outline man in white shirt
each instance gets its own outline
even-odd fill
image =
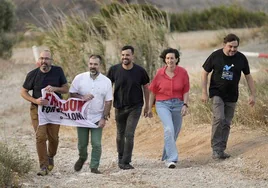
[[[78,138],[78,142],[79,158],[76,163],[74,167],[75,171],[80,171],[84,163],[87,159],[88,155],[87,148],[89,140],[89,130],[91,133],[91,146],[92,146],[90,167],[92,173],[100,174],[101,173],[98,169],[100,161],[101,153],[101,147],[102,129],[105,125],[110,113],[113,96],[112,91],[112,85],[110,79],[100,73],[101,62],[102,58],[98,55],[91,55],[88,62],[89,72],[85,72],[80,74],[75,77],[73,81],[69,91],[71,97],[75,98],[79,98],[90,102],[87,108],[87,119],[99,126],[97,128],[93,128],[77,127]]]

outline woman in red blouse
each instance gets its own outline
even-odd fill
[[[168,168],[175,168],[178,160],[179,160],[177,147],[176,145],[176,141],[181,128],[182,122],[182,117],[186,115],[188,109],[189,91],[189,77],[187,72],[183,67],[178,66],[180,55],[177,49],[169,48],[163,51],[160,57],[166,65],[158,70],[149,87],[150,91],[149,112],[149,117],[153,117],[152,111],[152,107],[155,100],[155,104],[157,113],[163,124],[164,130],[164,146],[162,158]]]

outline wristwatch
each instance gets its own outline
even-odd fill
[[[183,106],[186,106],[188,109],[188,104],[186,103],[184,103]]]

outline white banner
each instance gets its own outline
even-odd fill
[[[49,123],[69,126],[84,127],[93,128],[97,128],[98,126],[94,123],[90,121],[87,117],[88,111],[87,113],[87,108],[90,103],[90,101],[84,101],[81,99],[75,98],[71,98],[67,100],[63,100],[58,97],[54,92],[46,92],[43,88],[42,91],[42,98],[48,100],[48,105],[42,106],[38,105],[38,109],[39,125],[44,125]]]

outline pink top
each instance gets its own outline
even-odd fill
[[[183,68],[177,65],[174,71],[174,75],[171,79],[165,72],[167,66],[163,66],[165,67],[160,68],[157,72],[149,87],[150,91],[152,91],[155,95],[157,101],[162,100],[168,100],[173,98],[177,98],[183,101],[183,95],[189,91],[189,77],[187,71]]]

